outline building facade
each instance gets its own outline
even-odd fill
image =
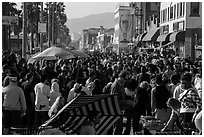
[[[99,48],[100,51],[103,52],[111,49],[109,48],[112,48],[113,40],[114,32],[114,28],[107,29],[103,28],[101,28],[101,29],[98,33],[97,40],[97,44]]]
[[[114,51],[118,53],[118,54],[123,51],[128,51],[129,49],[127,44],[132,41],[132,37],[134,36],[135,20],[135,16],[134,14],[135,12],[133,8],[129,6],[118,6],[115,11],[115,23],[114,30],[115,28],[114,38],[114,44],[115,46],[113,47]]]
[[[158,39],[158,40],[161,44],[161,47],[165,49],[171,49],[175,51],[175,55],[176,55],[183,58],[190,58],[193,60],[199,56],[197,52],[200,51],[202,43],[202,3],[200,2],[163,2],[161,3],[160,14],[160,35]]]

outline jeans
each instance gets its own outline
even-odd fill
[[[43,124],[45,121],[49,119],[48,112],[49,111],[35,111],[35,125],[39,126]]]

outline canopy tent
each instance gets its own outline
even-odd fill
[[[51,126],[55,128],[59,128],[61,130],[66,132],[69,131],[77,131],[81,128],[82,124],[87,118],[88,113],[87,112],[91,110],[99,110],[102,116],[101,122],[96,127],[96,134],[101,135],[105,134],[120,117],[121,115],[121,111],[118,103],[118,99],[117,95],[107,95],[103,94],[103,95],[83,96],[79,96],[74,99],[63,107],[55,116],[51,118],[41,126]]]
[[[46,49],[42,52],[33,57],[33,59],[41,59],[45,58],[49,59],[47,58],[57,59],[59,58],[64,59],[68,59],[75,58],[74,55],[65,49],[58,47],[52,46],[54,47],[51,47]]]

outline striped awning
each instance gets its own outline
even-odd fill
[[[171,34],[172,33],[167,33],[169,34],[163,34],[158,36],[157,41],[161,42],[162,41],[170,41],[169,38]]]
[[[153,30],[152,30],[147,33],[142,40],[143,41],[156,41],[158,36],[159,36],[160,33],[158,28]]]
[[[179,31],[172,33],[170,36],[170,41],[185,41],[185,31]]]
[[[102,116],[101,122],[96,127],[96,134],[101,135],[105,134],[115,122],[119,119],[122,114],[118,103],[118,99],[117,95],[94,95],[92,96],[79,96],[74,99],[63,107],[55,116],[50,119],[44,124],[41,126],[51,126],[55,128],[58,128],[63,131],[78,131],[81,127],[83,122],[87,119],[88,111],[93,110],[99,110]]]
[[[140,34],[137,36],[135,41],[140,42],[138,41],[142,41],[142,40],[147,33],[146,32],[141,34]]]

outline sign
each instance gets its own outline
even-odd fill
[[[17,24],[18,22],[18,17],[16,16],[2,16],[2,25],[6,25]]]
[[[42,23],[38,22],[38,33],[46,33],[46,23]]]

